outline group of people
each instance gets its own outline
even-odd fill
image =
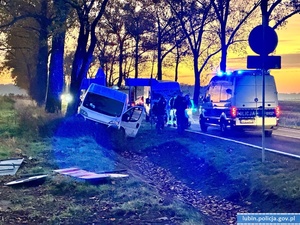
[[[178,134],[182,134],[184,131],[188,126],[189,120],[188,122],[188,117],[186,109],[187,109],[192,106],[191,105],[191,101],[188,95],[183,96],[183,94],[181,93],[175,97],[171,98],[168,103],[167,103],[166,99],[162,96],[160,96],[159,101],[155,103],[154,104],[152,110],[153,113],[156,117],[156,128],[158,133],[162,132],[163,129],[165,124],[165,116],[169,126],[174,125],[172,126],[177,127]]]

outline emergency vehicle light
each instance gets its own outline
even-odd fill
[[[227,76],[230,76],[232,73],[232,71],[225,71],[227,72],[218,71],[217,74],[217,76],[225,76],[223,75]]]
[[[237,115],[237,108],[234,106],[230,108],[230,113],[231,117],[235,118]]]
[[[278,105],[275,109],[275,114],[278,119],[280,115],[280,107]]]

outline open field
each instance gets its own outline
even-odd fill
[[[279,104],[281,111],[280,122],[280,126],[284,126],[294,128],[300,128],[300,101],[280,101]]]
[[[187,133],[180,137],[174,129],[166,128],[162,134],[158,135],[149,123],[144,123],[135,139],[128,139],[125,143],[111,142],[113,134],[93,125],[74,120],[67,120],[57,115],[47,115],[41,110],[33,107],[15,110],[13,100],[0,98],[0,161],[12,157],[24,157],[24,162],[15,176],[0,176],[0,224],[138,224],[211,224],[234,224],[236,212],[300,212],[300,182],[299,175],[300,161],[268,153],[266,163],[261,163],[261,153],[255,149],[210,138]],[[75,167],[95,172],[117,170],[126,170],[128,178],[108,180],[95,184],[53,173],[53,169]],[[19,178],[25,174],[37,174],[45,173],[50,175],[45,182],[38,186],[5,187],[3,183]],[[289,113],[299,113],[299,106],[284,102],[280,103],[282,110],[282,118],[288,117]]]

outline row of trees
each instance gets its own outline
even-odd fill
[[[45,105],[47,112],[53,112],[61,108],[60,96],[64,90],[66,76],[70,76],[70,89],[75,101],[68,106],[68,115],[73,115],[76,111],[79,99],[79,90],[82,79],[96,72],[93,68],[100,68],[105,70],[108,84],[121,86],[127,77],[139,77],[142,71],[147,71],[147,75],[155,77],[159,80],[163,79],[163,69],[169,65],[175,65],[174,80],[178,80],[179,76],[178,69],[181,62],[190,57],[193,63],[195,89],[193,98],[196,104],[199,96],[201,74],[219,60],[219,69],[226,72],[226,62],[228,51],[245,52],[249,31],[255,26],[261,23],[260,8],[261,0],[253,0],[246,1],[238,0],[162,0],[158,1],[136,0],[1,0],[0,13],[0,27],[1,35],[6,40],[1,43],[0,50],[5,50],[6,54],[4,66],[12,69],[12,75],[17,85],[28,90],[33,99],[40,105]],[[300,12],[300,6],[297,0],[269,0],[268,13],[268,22],[274,29],[285,25],[288,18]],[[153,74],[155,64],[157,73]]]

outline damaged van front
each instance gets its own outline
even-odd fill
[[[142,119],[142,115],[144,111],[143,107],[137,106],[128,108],[128,96],[124,93],[98,84],[92,83],[87,90],[79,107],[78,113],[85,118],[83,119],[94,121],[94,122],[106,125],[109,127],[114,127],[121,130],[125,136],[131,137],[135,137],[140,127]]]

